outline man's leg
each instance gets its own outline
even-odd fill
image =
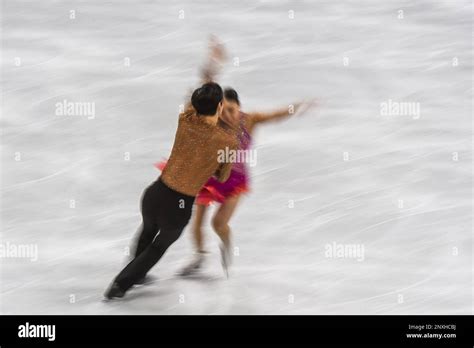
[[[149,270],[158,262],[169,247],[172,244],[179,238],[185,226],[179,227],[165,227],[161,228],[159,233],[150,245],[149,245],[133,260],[123,269],[115,279],[115,281],[119,286],[121,290],[126,291],[136,283],[140,279],[146,276]]]
[[[179,193],[171,189],[159,180],[147,189],[142,201],[142,214],[145,220],[156,221],[155,226],[159,226],[160,230],[152,242],[146,246],[147,239],[156,233],[148,232],[143,235],[144,240],[141,244],[140,248],[145,247],[137,255],[119,274],[106,292],[105,297],[109,299],[124,296],[126,291],[140,280],[145,277],[148,271],[158,262],[170,245],[178,239],[191,216],[194,197],[186,196]]]
[[[141,201],[141,207],[142,223],[133,237],[130,249],[132,250],[129,262],[139,255],[153,241],[159,230],[159,225],[154,213],[157,209],[159,202],[158,183],[153,183],[144,190]]]
[[[143,216],[143,220],[142,229],[140,234],[136,243],[136,247],[134,256],[135,258],[143,252],[153,241],[157,234],[159,230],[158,224],[151,219],[147,217]]]

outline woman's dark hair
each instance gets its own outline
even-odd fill
[[[198,115],[213,115],[216,113],[218,105],[222,101],[223,97],[223,90],[217,83],[211,82],[202,85],[201,87],[196,89],[193,93],[191,98],[191,102]]]
[[[240,107],[240,102],[238,94],[233,88],[226,88],[224,91],[224,95],[225,99],[230,100],[236,102]]]

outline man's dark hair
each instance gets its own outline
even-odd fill
[[[191,98],[191,102],[198,115],[213,115],[216,113],[218,105],[223,99],[223,90],[217,83],[211,82],[203,84],[200,88],[198,88],[194,91]]]
[[[224,93],[225,99],[230,100],[236,102],[240,107],[240,102],[239,97],[236,91],[232,88],[226,88],[224,91]]]

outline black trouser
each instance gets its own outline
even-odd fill
[[[158,262],[170,245],[176,241],[189,221],[191,216],[194,197],[188,196],[175,191],[167,186],[159,178],[144,191],[141,206],[143,220],[141,233],[138,239],[135,257],[119,274],[115,279],[121,289],[125,291],[135,284],[137,280],[143,278],[152,267]]]

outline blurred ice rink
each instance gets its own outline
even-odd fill
[[[472,2],[467,0],[397,1],[107,1],[2,1],[2,73],[1,242],[4,247],[32,244],[38,247],[38,261],[12,257],[1,258],[0,313],[7,314],[472,314],[472,166],[471,121],[472,73]],[[159,175],[152,164],[169,155],[176,128],[178,109],[188,91],[198,83],[197,72],[204,61],[208,36],[213,32],[226,44],[231,56],[220,82],[239,91],[244,110],[270,110],[307,97],[319,97],[321,106],[307,115],[261,128],[253,139],[259,162],[252,170],[252,192],[245,198],[232,222],[236,254],[230,279],[225,279],[220,268],[216,237],[207,225],[207,244],[212,252],[202,278],[182,279],[173,276],[191,257],[192,247],[188,228],[152,272],[160,281],[130,292],[122,302],[101,303],[103,291],[125,262],[125,251],[140,223],[139,202],[143,189]],[[56,115],[56,104],[62,101],[95,103],[95,117]],[[327,244],[363,244],[364,259],[326,257]],[[420,116],[381,114],[381,104],[390,101],[419,103]]]

